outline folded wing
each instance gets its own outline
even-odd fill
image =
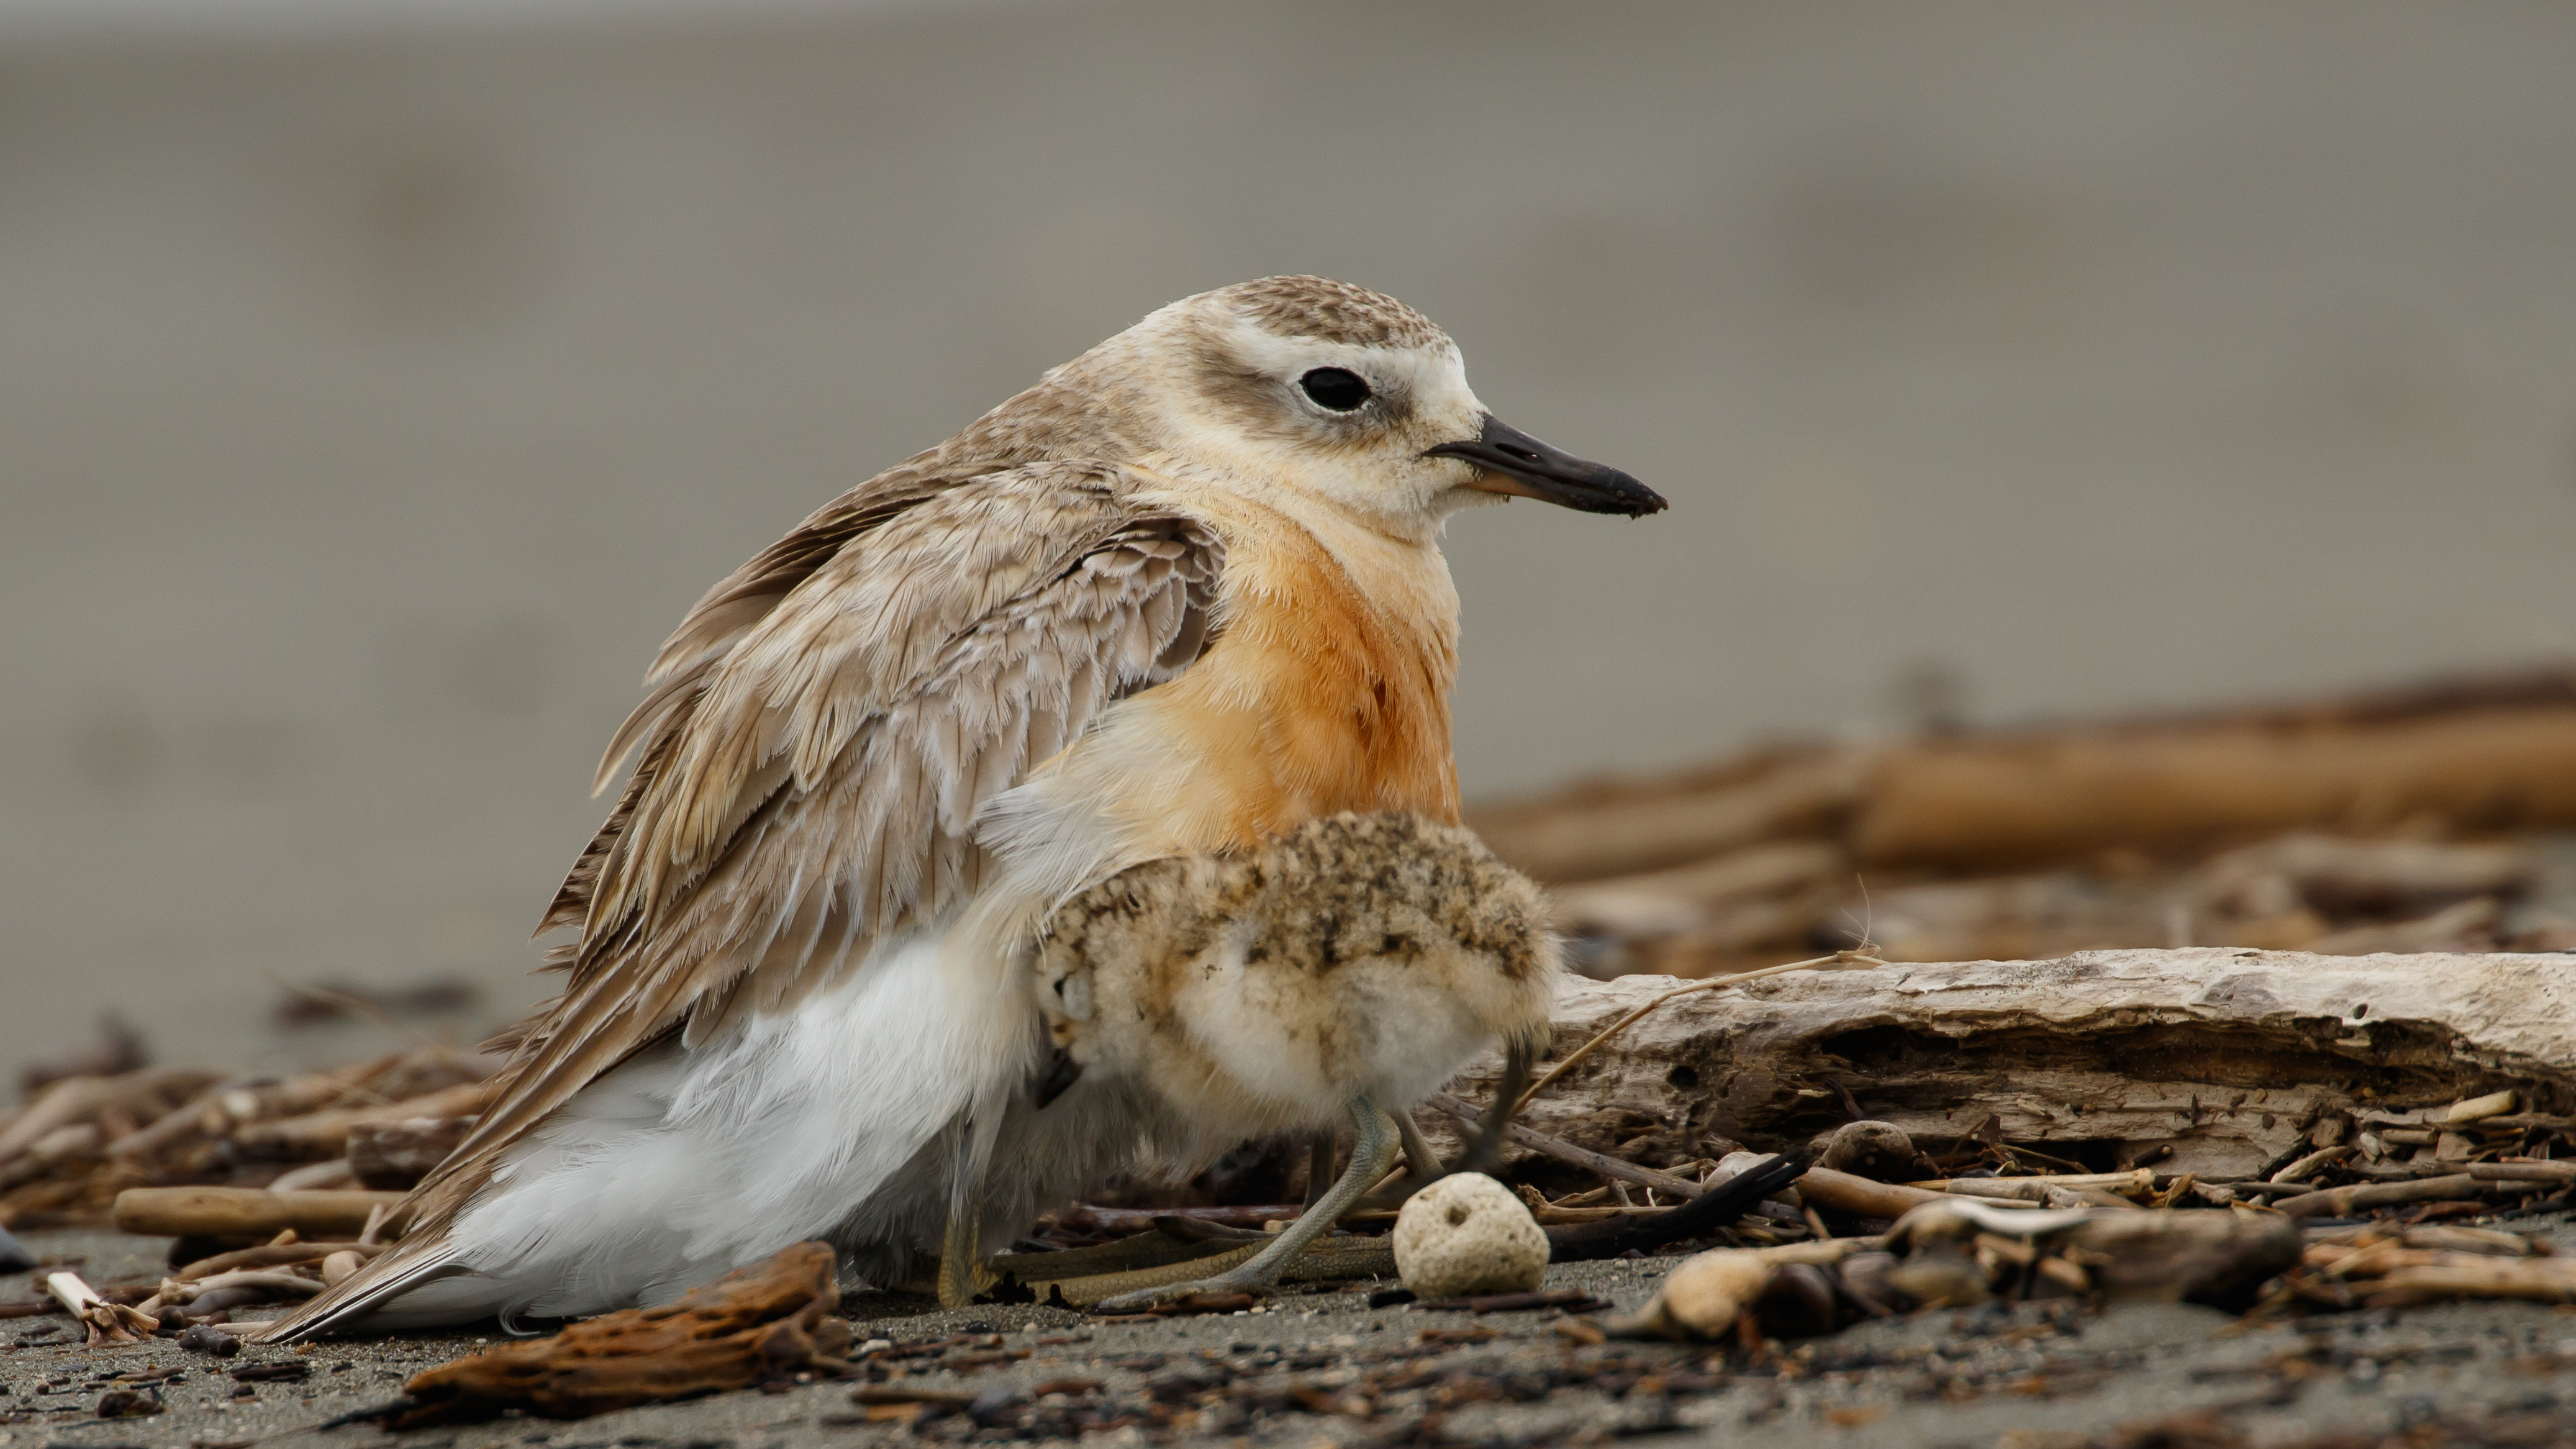
[[[321,1326],[378,1299],[472,1194],[510,1143],[620,1061],[675,1034],[693,1042],[745,1010],[778,1008],[861,967],[873,944],[948,913],[975,892],[991,861],[974,836],[979,808],[1077,737],[1108,703],[1171,678],[1198,658],[1208,639],[1223,548],[1204,522],[1130,502],[1128,480],[1112,466],[1046,462],[960,479],[909,478],[872,496],[864,484],[708,593],[663,648],[643,703],[618,733],[602,772],[640,751],[632,779],[551,906],[545,927],[578,926],[580,937],[553,957],[571,975],[564,994],[523,1029],[475,1132],[409,1200],[406,1244],[280,1326],[285,1335]]]

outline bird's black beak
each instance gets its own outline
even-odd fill
[[[1072,1086],[1084,1070],[1063,1047],[1056,1046],[1034,1090],[1034,1107],[1043,1110]]]
[[[1666,509],[1667,501],[1626,472],[1574,457],[1486,414],[1477,439],[1441,444],[1426,450],[1424,455],[1456,457],[1472,463],[1481,471],[1464,486],[1483,491],[1528,497],[1585,512],[1642,516]]]

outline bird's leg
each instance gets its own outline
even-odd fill
[[[1331,1129],[1312,1135],[1309,1145],[1308,1179],[1303,1206],[1311,1210],[1323,1197],[1333,1180],[1337,1133]]]
[[[1489,1173],[1499,1164],[1505,1131],[1522,1094],[1529,1090],[1539,1042],[1517,1038],[1507,1043],[1505,1069],[1493,1101],[1478,1131],[1467,1141],[1458,1158],[1445,1169],[1446,1173],[1469,1172]]]
[[[1438,1179],[1455,1172],[1490,1172],[1498,1163],[1508,1109],[1527,1088],[1533,1074],[1536,1044],[1507,1043],[1505,1069],[1495,1097],[1497,1107],[1488,1113],[1483,1126],[1465,1143],[1456,1162],[1442,1166],[1407,1111],[1394,1114],[1403,1143],[1408,1172],[1361,1204],[1366,1209],[1390,1209],[1400,1207],[1410,1196]]]
[[[1409,1110],[1393,1113],[1408,1170],[1416,1186],[1426,1185],[1444,1173],[1438,1159],[1425,1139]]]
[[[981,1260],[981,1194],[962,1182],[953,1195],[943,1239],[936,1282],[938,1301],[943,1308],[956,1308],[970,1305],[978,1293],[989,1287],[992,1280]]]
[[[1155,1287],[1106,1299],[1095,1306],[1100,1312],[1139,1312],[1159,1304],[1206,1293],[1264,1292],[1275,1285],[1285,1271],[1311,1242],[1330,1230],[1341,1216],[1390,1168],[1398,1152],[1398,1137],[1386,1115],[1364,1095],[1351,1105],[1358,1138],[1350,1165],[1324,1196],[1252,1258],[1231,1269],[1208,1278]]]

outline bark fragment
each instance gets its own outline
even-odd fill
[[[837,1367],[850,1344],[847,1322],[831,1316],[838,1305],[832,1249],[809,1241],[691,1291],[669,1305],[612,1313],[571,1325],[551,1338],[494,1347],[416,1375],[406,1385],[407,1402],[387,1415],[388,1428],[485,1421],[513,1408],[552,1418],[577,1418],[642,1404],[743,1388],[823,1367]]]

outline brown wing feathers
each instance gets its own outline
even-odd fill
[[[885,932],[938,914],[977,888],[985,860],[971,833],[979,808],[1076,735],[1106,702],[1175,674],[1204,648],[1222,550],[1205,526],[1187,518],[1136,515],[1119,501],[1120,479],[1096,467],[1044,464],[911,492],[901,504],[845,509],[849,530],[805,528],[710,593],[668,645],[637,772],[556,897],[547,925],[581,925],[566,993],[520,1041],[500,1098],[452,1163],[495,1151],[619,1060],[675,1029],[712,1022],[734,1005],[776,1006],[856,959]],[[747,621],[736,610],[765,598],[768,612]]]

